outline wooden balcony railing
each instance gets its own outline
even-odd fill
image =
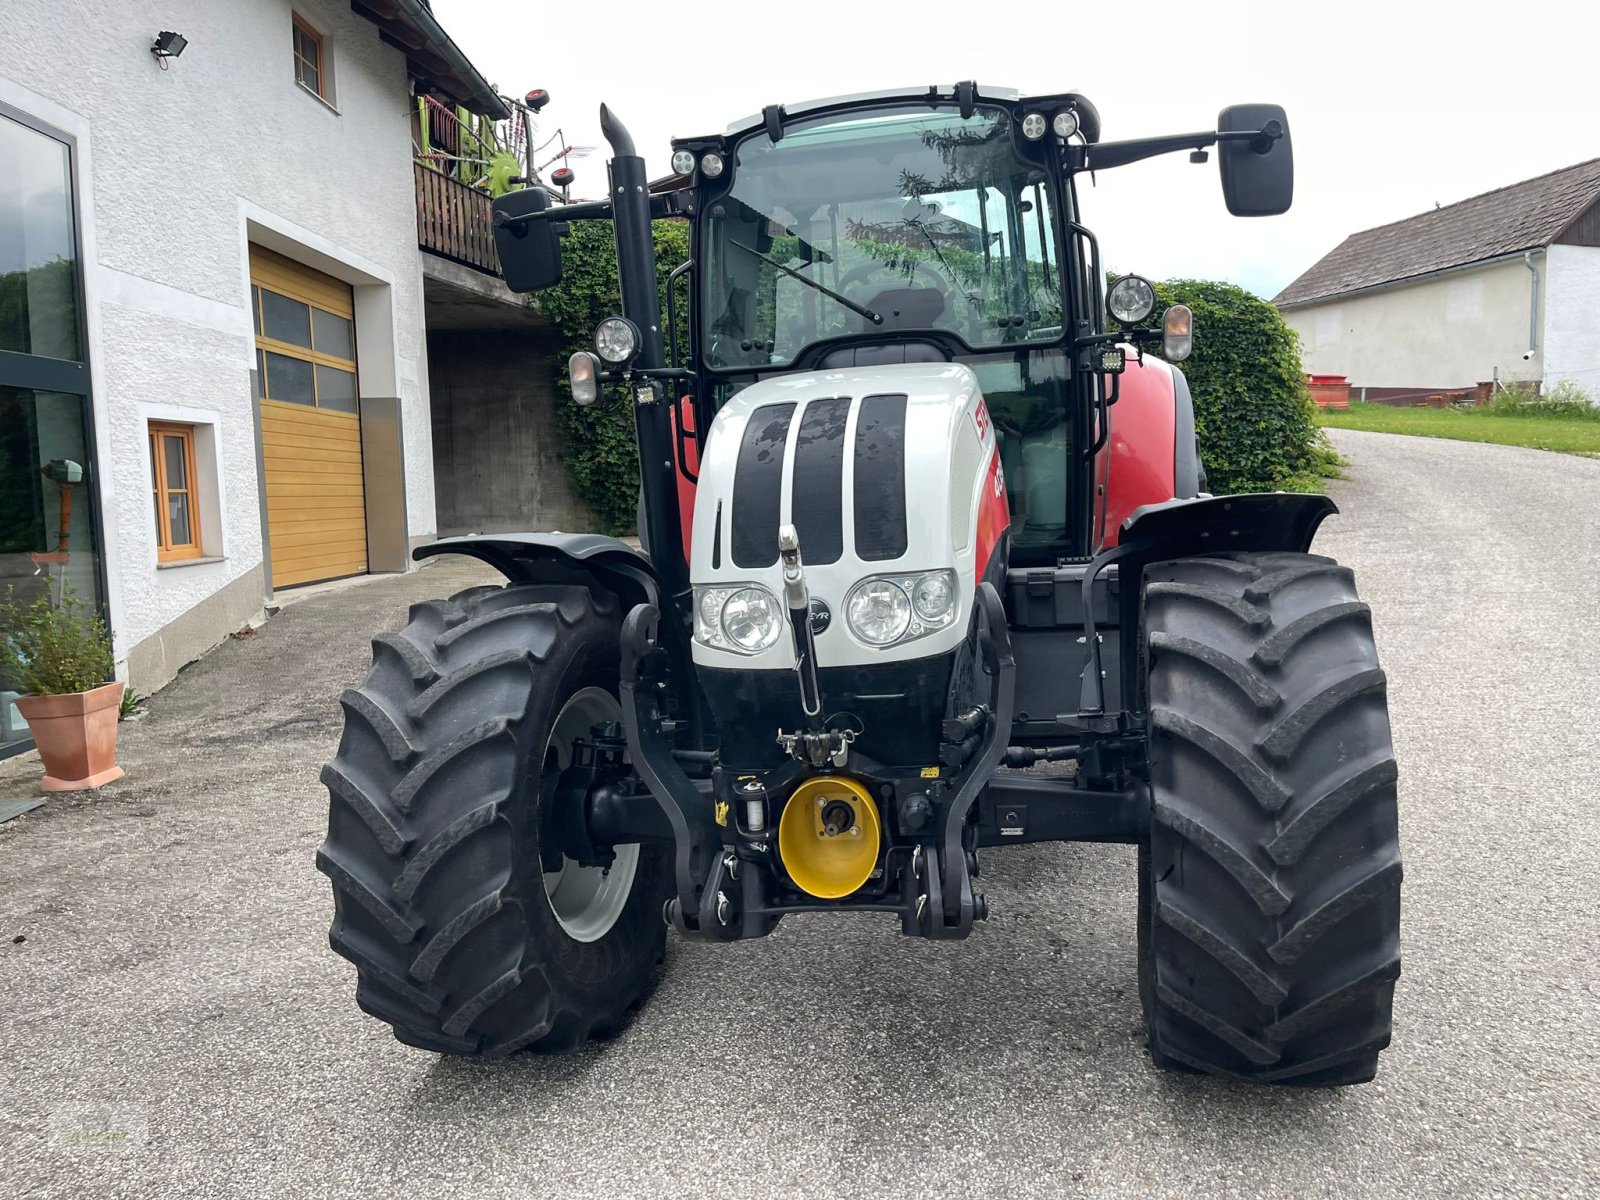
[[[419,247],[425,250],[495,276],[501,273],[491,229],[491,200],[489,196],[421,163],[414,163]]]

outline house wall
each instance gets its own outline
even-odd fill
[[[433,435],[437,456],[438,517],[440,535],[518,531],[587,531],[596,528],[591,512],[573,487],[559,456],[562,439],[555,412],[556,342],[553,332],[522,331],[436,332],[429,334]]]
[[[1548,308],[1545,322],[1544,385],[1547,391],[1562,382],[1571,382],[1600,402],[1600,247],[1553,245],[1548,252]]]
[[[0,98],[77,138],[80,219],[109,600],[119,666],[139,692],[151,690],[261,609],[263,548],[250,378],[253,356],[247,245],[252,238],[355,285],[361,384],[366,395],[399,397],[402,412],[407,535],[414,541],[436,529],[420,262],[415,233],[406,59],[340,0],[306,0],[294,7],[325,33],[336,88],[331,106],[295,84],[288,0],[218,3],[214,0],[6,0],[0,7],[0,44],[28,50],[0,58]],[[221,526],[204,548],[216,561],[157,568],[145,426],[153,416],[195,422],[213,451],[210,471],[199,472]],[[189,39],[184,53],[163,72],[147,49],[159,29],[174,29]]]
[[[1417,283],[1387,287],[1372,292],[1284,310],[1285,321],[1301,336],[1304,367],[1308,372],[1346,375],[1354,387],[1442,389],[1465,388],[1497,377],[1503,381],[1534,381],[1543,376],[1542,351],[1527,361],[1532,276],[1519,258],[1443,275]],[[1546,286],[1545,254],[1534,254],[1542,294]],[[1540,312],[1546,311],[1541,293]]]

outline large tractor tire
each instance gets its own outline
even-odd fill
[[[1159,1066],[1295,1085],[1330,1086],[1368,1081],[1390,1036],[1392,995],[1399,968],[1400,862],[1394,761],[1383,674],[1379,668],[1367,606],[1358,601],[1351,572],[1328,558],[1292,553],[1240,553],[1156,564],[1147,575],[1146,625],[1153,812],[1150,844],[1140,852],[1140,983],[1152,1055]]]
[[[360,688],[344,693],[345,727],[336,757],[322,772],[331,797],[328,837],[316,860],[333,885],[332,948],[357,966],[357,1005],[390,1024],[403,1043],[451,1055],[500,1056],[524,1049],[555,1054],[615,1033],[647,994],[664,951],[662,903],[668,892],[668,854],[661,844],[620,846],[608,872],[560,857],[560,869],[545,872],[539,845],[540,812],[573,745],[599,722],[621,720],[617,697],[620,615],[611,595],[577,586],[511,586],[474,588],[445,601],[417,604],[402,632],[374,639],[372,672]]]

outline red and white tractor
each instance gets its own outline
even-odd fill
[[[614,221],[623,308],[569,364],[574,400],[633,408],[641,469],[641,550],[607,536],[528,533],[445,539],[416,553],[476,555],[508,580],[414,608],[404,630],[377,638],[370,677],[344,696],[346,731],[323,777],[331,792],[330,832],[317,861],[335,888],[332,946],[358,967],[357,1002],[411,1045],[462,1056],[569,1050],[617,1030],[650,990],[669,929],[718,943],[768,935],[787,917],[878,912],[912,938],[963,939],[1006,897],[978,891],[979,856],[1008,844],[1076,840],[1137,844],[1139,982],[1152,1055],[1159,1065],[1290,1084],[1349,1084],[1373,1077],[1399,970],[1396,769],[1370,618],[1347,568],[1308,551],[1332,503],[1322,495],[1206,495],[1189,392],[1180,367],[1196,335],[1181,305],[1156,316],[1154,288],[1136,275],[1105,285],[1095,238],[1081,222],[1077,179],[1165,152],[1217,153],[1226,205],[1238,216],[1282,213],[1292,198],[1291,134],[1280,107],[1237,105],[1208,132],[1105,143],[1095,107],[1078,93],[1035,96],[965,84],[770,107],[718,134],[674,141],[675,189],[652,189],[626,129],[602,108],[611,157],[606,200],[557,206],[539,185],[497,199],[494,230],[508,285],[532,292],[560,281],[561,237],[570,221]],[[690,258],[658,280],[650,223],[664,217],[690,223]]]

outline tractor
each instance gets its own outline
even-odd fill
[[[1277,105],[1233,105],[1205,132],[1103,142],[1099,112],[1083,94],[1026,95],[967,83],[770,106],[717,134],[673,140],[672,177],[653,184],[626,128],[602,105],[610,157],[605,198],[568,204],[537,183],[494,200],[493,230],[507,285],[524,294],[556,285],[572,221],[613,222],[622,307],[568,363],[574,401],[629,405],[638,437],[641,548],[601,534],[507,533],[440,539],[415,555],[473,555],[507,580],[413,607],[403,630],[375,638],[370,675],[343,696],[343,738],[321,777],[331,793],[329,833],[316,862],[334,885],[333,949],[357,967],[357,1004],[411,1046],[455,1056],[567,1052],[618,1032],[651,991],[669,934],[716,943],[769,936],[788,918],[871,912],[918,939],[966,939],[1005,898],[979,891],[981,857],[1002,846],[1069,840],[1136,845],[1138,990],[1155,1065],[1264,1083],[1329,1086],[1369,1081],[1390,1038],[1400,899],[1395,755],[1370,615],[1347,568],[1309,549],[1333,502],[1317,494],[1208,495],[1183,361],[1202,329],[1135,274],[1109,281],[1079,205],[1080,178],[1168,152],[1216,153],[1226,207],[1241,217],[1285,212],[1294,190],[1290,128]],[[658,275],[650,225],[661,218],[688,223],[689,259]]]

